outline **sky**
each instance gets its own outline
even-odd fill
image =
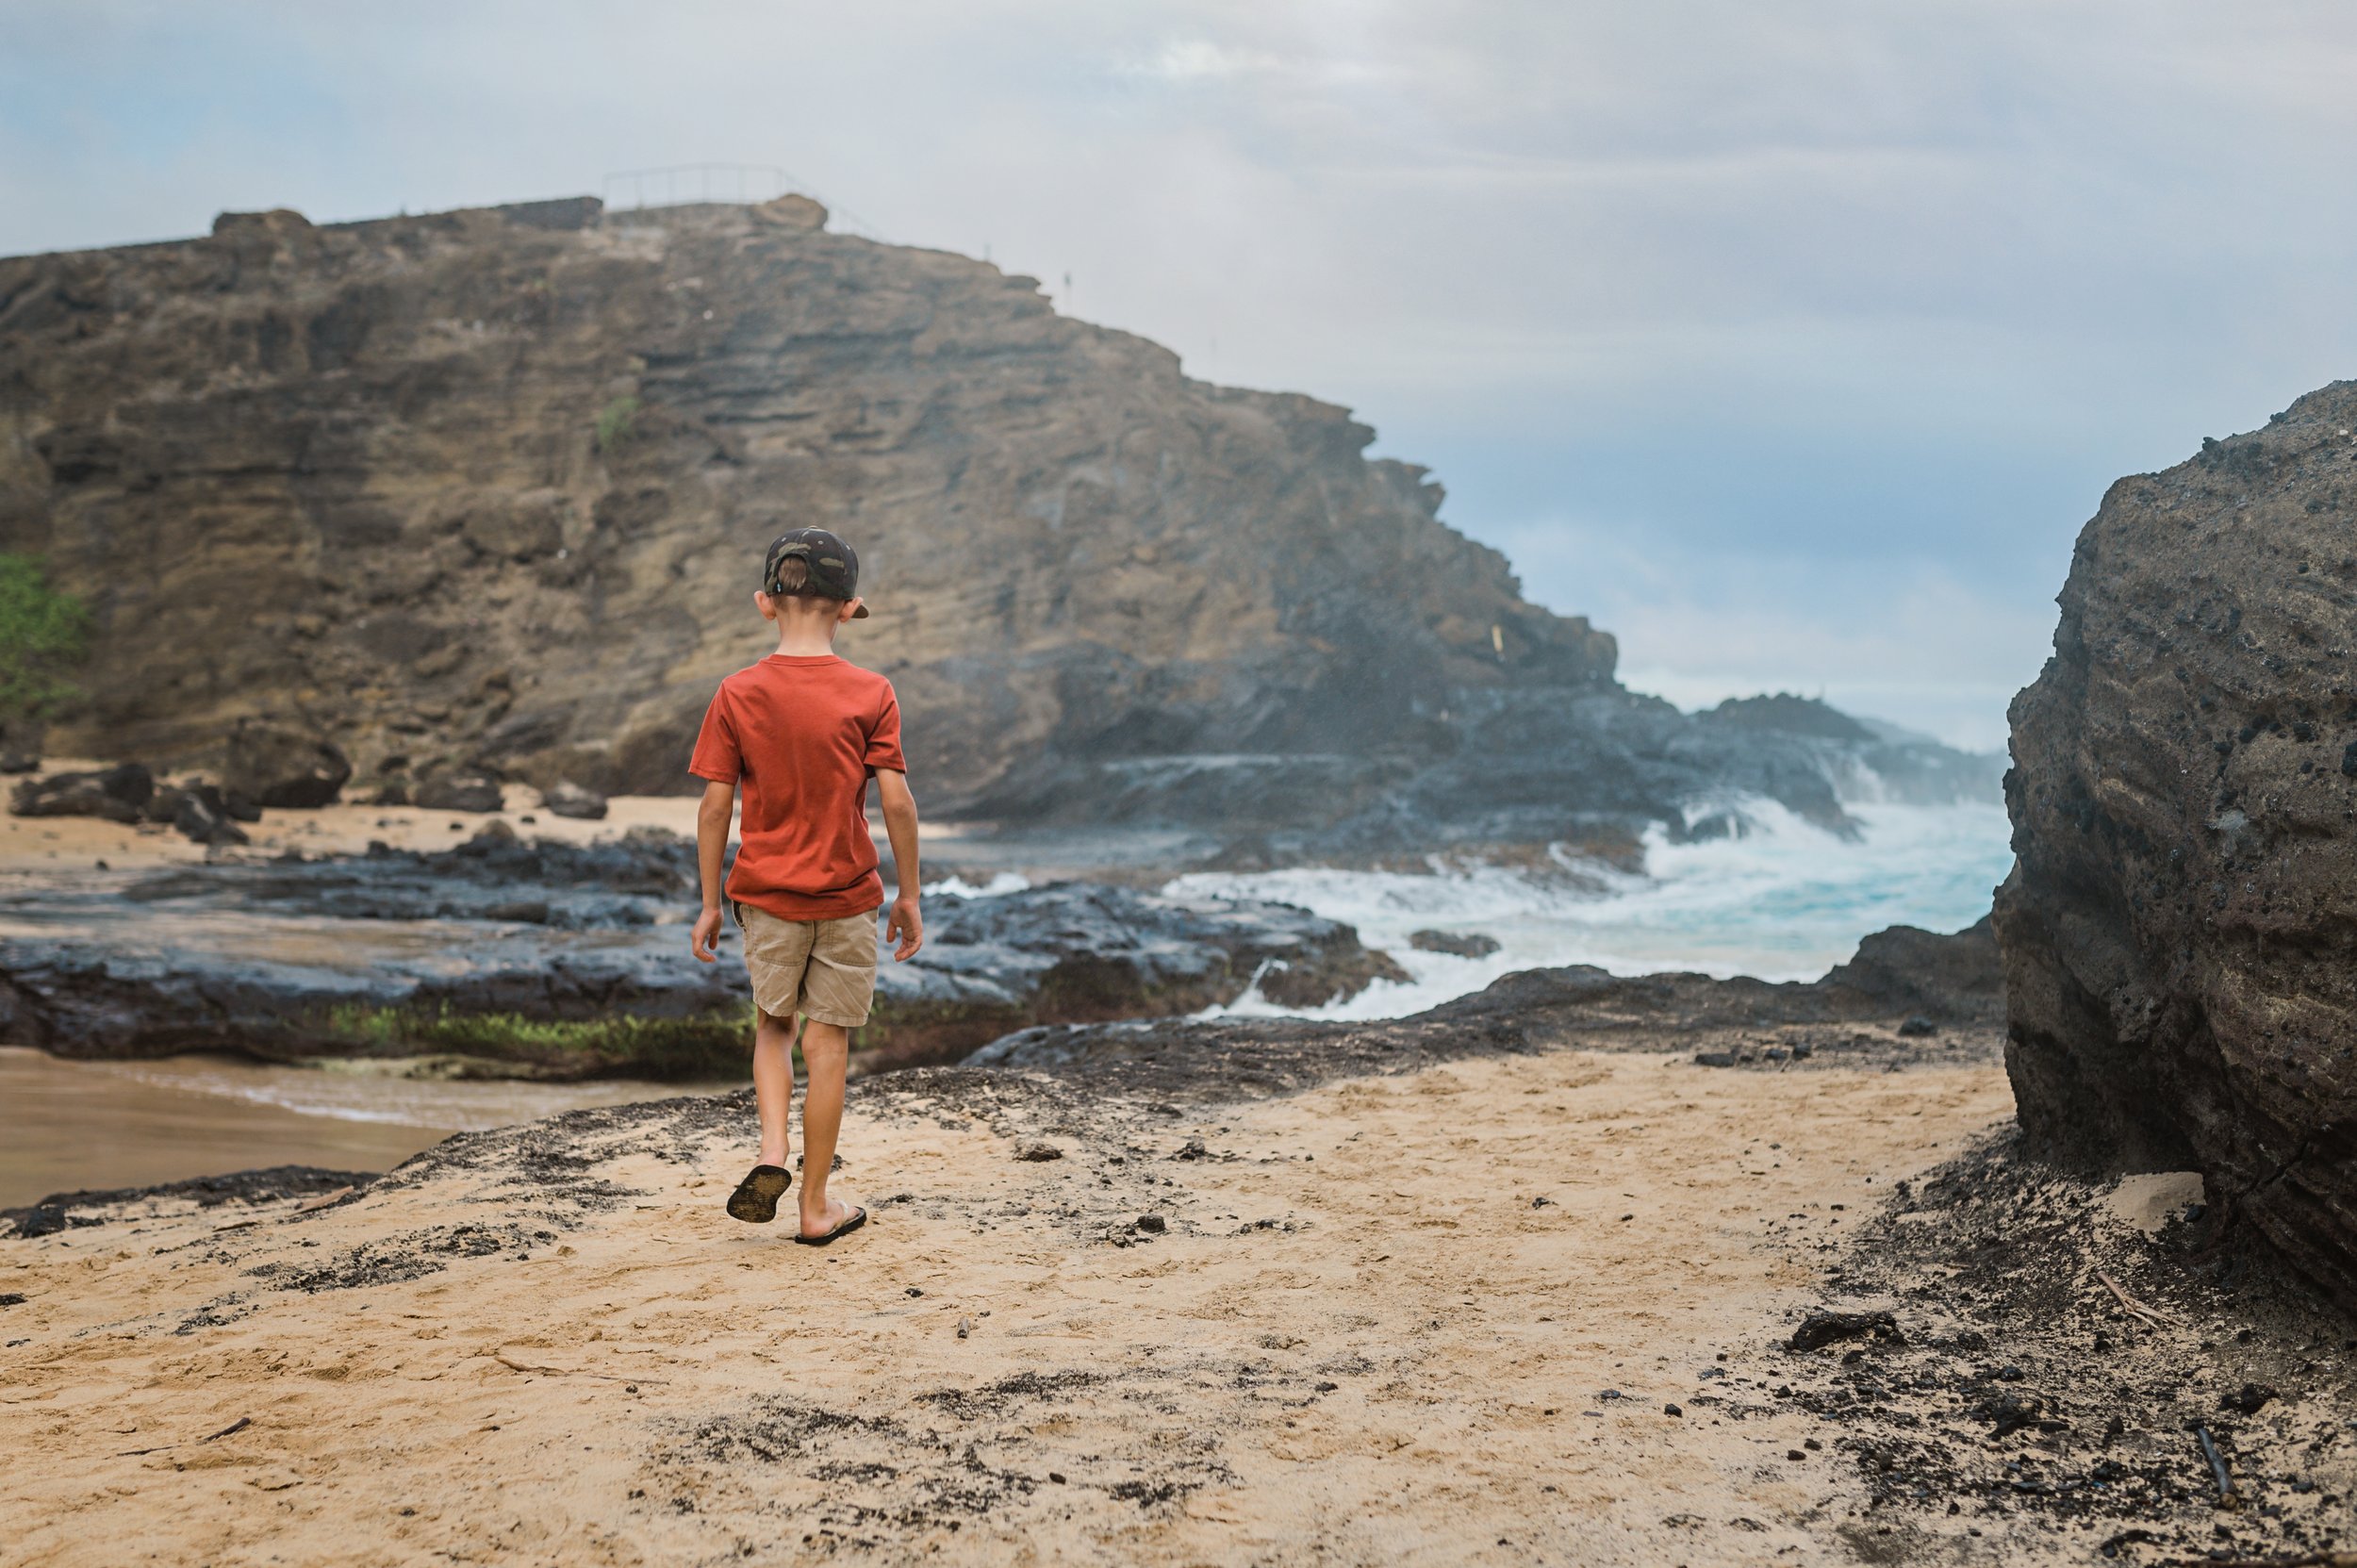
[[[2004,703],[2046,655],[2071,540],[2114,477],[2165,467],[2357,368],[2356,8],[2340,0],[1682,0],[1379,5],[1282,0],[831,3],[301,4],[0,0],[0,255],[201,234],[218,211],[292,206],[319,222],[585,192],[628,204],[627,170],[710,162],[776,169],[860,234],[975,254],[1042,279],[1063,310],[1165,342],[1195,375],[1343,403],[1379,431],[1376,452],[1427,465],[1450,491],[1443,520],[1508,554],[1532,599],[1616,633],[1628,682],[1691,705],[1755,690],[1794,689],[1979,748],[2003,745]]]

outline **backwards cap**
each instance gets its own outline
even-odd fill
[[[798,558],[805,563],[809,586],[820,596],[847,602],[857,598],[858,562],[855,552],[836,536],[823,529],[802,528],[783,534],[767,548],[763,573],[763,591],[781,597],[785,591],[778,577],[783,561]],[[866,619],[870,613],[864,603],[854,612],[854,619]]]

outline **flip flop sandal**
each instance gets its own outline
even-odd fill
[[[727,1202],[726,1211],[732,1217],[750,1223],[769,1223],[775,1218],[779,1201],[791,1186],[792,1175],[783,1166],[757,1164],[740,1182]]]
[[[823,1246],[860,1228],[867,1220],[867,1213],[864,1207],[855,1206],[849,1217],[827,1232],[815,1236],[797,1233],[793,1239],[799,1245]]]

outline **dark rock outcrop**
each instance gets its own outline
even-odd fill
[[[1080,1022],[1179,1015],[1234,1000],[1253,984],[1279,1006],[1312,1007],[1355,996],[1373,981],[1409,978],[1386,954],[1363,949],[1352,928],[1288,905],[1211,900],[1179,900],[1090,883],[1057,883],[1014,894],[971,898],[937,895],[927,898],[927,948],[906,967],[887,960],[880,966],[877,1016],[893,1037],[882,1048],[890,1061],[946,1061],[1006,1033],[1047,1020]]]
[[[46,726],[37,722],[20,721],[0,726],[0,775],[19,775],[39,771]]]
[[[1365,1022],[1293,1019],[1179,1019],[1033,1028],[994,1042],[966,1058],[967,1065],[1046,1072],[1170,1098],[1208,1099],[1289,1092],[1347,1075],[1408,1071],[1457,1057],[1559,1048],[1722,1048],[1696,1053],[1710,1065],[1786,1070],[1799,1064],[1986,1059],[1998,1048],[1996,975],[1986,971],[1973,990],[1974,951],[1987,940],[1977,929],[1950,937],[1913,933],[1893,942],[1871,936],[1865,941],[1887,957],[1911,951],[1953,980],[1956,1009],[1984,1021],[1919,1046],[1899,1037],[1904,1005],[1834,973],[1814,982],[1775,982],[1678,972],[1623,978],[1587,965],[1517,971],[1475,993],[1409,1017]]]
[[[206,1211],[230,1203],[260,1204],[294,1197],[321,1197],[363,1186],[377,1179],[379,1173],[335,1170],[312,1166],[281,1165],[126,1189],[83,1190],[50,1194],[33,1204],[0,1210],[0,1223],[10,1227],[5,1233],[26,1239],[103,1223],[86,1212],[162,1201],[186,1200]]]
[[[1157,344],[1059,316],[1033,282],[964,257],[828,233],[816,204],[608,213],[585,200],[322,226],[289,212],[226,215],[206,239],[0,262],[0,408],[17,436],[0,446],[0,549],[36,551],[93,616],[86,705],[60,723],[54,749],[211,769],[239,722],[334,746],[386,801],[466,772],[615,791],[681,791],[695,724],[718,678],[764,652],[750,564],[783,527],[824,523],[857,542],[878,614],[846,632],[844,651],[898,685],[915,776],[936,817],[1188,829],[1232,864],[1612,839],[1750,792],[1840,830],[1847,777],[1871,766],[1915,793],[1994,792],[1986,766],[1921,743],[1864,737],[1805,713],[1704,722],[1616,685],[1611,636],[1525,601],[1504,558],[1439,522],[1442,489],[1419,467],[1362,456],[1374,432],[1331,404],[1195,382]],[[235,767],[216,776],[268,804],[302,804]],[[123,572],[119,539],[136,534],[150,570]]]
[[[242,810],[224,792],[206,783],[159,787],[141,811],[146,821],[168,824],[192,841],[209,846],[236,846],[250,841],[236,821],[258,819],[259,809]]]
[[[502,810],[503,793],[497,782],[479,774],[428,779],[418,786],[411,797],[411,802],[422,809],[476,813],[490,813]]]
[[[2084,1168],[2201,1168],[2211,1190],[2345,1302],[2357,1300],[2357,384],[2341,383],[2301,399],[2262,431],[2215,442],[2179,468],[2116,483],[2077,543],[2052,660],[2012,706],[2014,769],[2006,785],[2018,866],[1999,894],[1994,919],[2005,968],[2011,1040],[2007,1057],[2026,1134],[2045,1156]]]
[[[1854,958],[1827,973],[1824,983],[1849,986],[1898,1012],[1939,1023],[2003,1023],[2003,971],[1990,919],[1986,917],[1959,933],[1941,934],[1901,924],[1863,938]]]
[[[651,829],[589,847],[522,839],[498,822],[456,849],[430,854],[376,848],[365,856],[196,866],[9,897],[4,910],[21,933],[0,959],[0,1039],[74,1057],[132,1058],[209,1048],[281,1060],[350,1055],[441,1058],[438,1069],[473,1075],[688,1077],[742,1070],[750,1020],[743,966],[732,949],[712,966],[690,959],[683,916],[696,897],[693,842]],[[1285,905],[1164,899],[1122,888],[1060,884],[991,898],[929,897],[927,948],[910,964],[882,963],[875,1015],[854,1043],[869,1066],[950,1059],[1005,1032],[1037,1024],[1187,1013],[1234,999],[1257,982],[1271,998],[1305,1006],[1353,996],[1375,980],[1405,978],[1385,955],[1363,949],[1350,928]]]
[[[124,823],[138,822],[154,796],[155,784],[151,770],[137,763],[124,763],[101,771],[58,773],[25,781],[12,791],[9,809],[14,815],[29,817],[92,817]]]
[[[609,803],[604,794],[567,781],[556,784],[543,793],[541,804],[544,809],[560,817],[589,820],[602,820],[608,815]]]
[[[1501,946],[1495,938],[1477,933],[1450,933],[1426,929],[1411,933],[1409,939],[1411,949],[1475,959],[1489,956],[1498,951]]]
[[[251,799],[261,807],[315,808],[333,803],[352,773],[351,764],[336,745],[306,732],[249,721],[237,724],[227,735],[220,769],[220,784],[225,791]]]

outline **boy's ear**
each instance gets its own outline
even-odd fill
[[[773,621],[777,619],[778,611],[776,602],[764,590],[757,589],[753,595],[757,609],[764,619]]]
[[[854,598],[840,602],[837,619],[840,625],[853,619],[864,602],[862,599]]]

